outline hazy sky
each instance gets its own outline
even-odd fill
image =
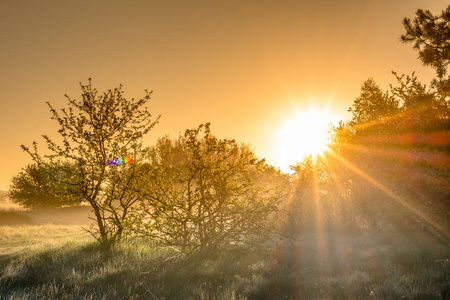
[[[64,93],[78,99],[80,94],[79,81],[86,83],[89,76],[100,92],[123,84],[127,97],[142,97],[146,88],[154,91],[149,108],[154,115],[162,115],[161,121],[144,141],[149,145],[165,134],[175,137],[186,129],[210,121],[213,133],[220,137],[230,137],[253,145],[257,154],[272,163],[277,162],[272,150],[274,132],[294,109],[308,109],[312,105],[319,109],[326,106],[341,119],[347,118],[347,110],[359,93],[359,88],[365,79],[372,76],[385,90],[393,81],[392,70],[409,74],[415,70],[421,80],[428,83],[434,72],[422,66],[411,46],[398,42],[403,30],[401,22],[404,17],[412,17],[418,8],[428,9],[437,14],[448,5],[448,1],[433,0],[277,1],[255,0],[251,1],[38,1],[0,0],[0,53],[1,111],[0,124],[2,164],[0,174],[0,190],[6,190],[12,176],[32,160],[20,148],[21,143],[30,146],[34,140],[45,148],[41,134],[56,137],[57,124],[50,119],[50,112],[45,102],[49,100],[57,109],[65,106]]]

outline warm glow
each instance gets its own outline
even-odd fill
[[[280,167],[283,171],[288,171],[290,166],[301,160],[306,155],[320,155],[326,149],[329,142],[329,135],[327,132],[329,124],[333,121],[331,116],[326,110],[318,111],[311,108],[308,112],[296,111],[295,115],[285,119],[282,125],[277,132],[275,146],[276,158]]]

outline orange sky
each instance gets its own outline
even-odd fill
[[[12,176],[32,160],[20,148],[21,143],[30,146],[33,140],[45,147],[41,134],[57,137],[55,122],[51,120],[46,100],[58,108],[64,107],[66,93],[75,98],[80,96],[79,81],[86,83],[89,76],[100,91],[123,84],[127,97],[141,97],[145,88],[155,91],[149,109],[156,115],[162,114],[161,121],[144,141],[149,145],[165,134],[175,137],[186,129],[210,121],[213,133],[220,137],[229,137],[252,144],[260,157],[266,157],[270,163],[277,163],[272,150],[274,130],[295,109],[321,108],[328,105],[332,113],[347,119],[347,110],[359,92],[360,84],[371,76],[386,89],[394,80],[391,70],[409,74],[415,70],[421,80],[428,83],[433,76],[433,70],[422,66],[411,46],[398,42],[403,30],[402,17],[412,17],[418,8],[428,9],[437,14],[448,5],[447,1],[434,0],[318,1],[124,1],[0,1],[0,52],[1,112],[0,123],[2,164],[0,174],[0,190],[6,190]]]

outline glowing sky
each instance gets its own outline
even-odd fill
[[[41,135],[56,136],[56,126],[45,103],[49,101],[57,108],[63,108],[66,94],[76,98],[80,96],[79,81],[86,83],[89,76],[100,91],[123,84],[127,97],[141,97],[145,88],[155,92],[149,108],[156,115],[162,114],[161,121],[144,141],[149,145],[166,133],[173,137],[188,128],[210,121],[213,133],[220,137],[229,137],[252,144],[260,157],[266,157],[270,163],[275,163],[271,148],[275,131],[283,123],[283,118],[295,109],[309,108],[312,104],[317,108],[328,106],[330,111],[342,118],[348,118],[346,111],[358,94],[360,86],[365,79],[372,76],[385,90],[394,79],[390,72],[409,73],[415,70],[422,81],[428,83],[434,74],[431,69],[422,67],[410,45],[401,44],[398,39],[403,32],[402,17],[412,17],[418,8],[429,9],[436,14],[447,6],[447,1],[430,0],[320,1],[109,1],[0,1],[0,53],[1,111],[0,124],[2,164],[0,174],[0,190],[6,190],[11,177],[32,160],[20,148],[21,144],[30,145],[35,139],[44,147]]]

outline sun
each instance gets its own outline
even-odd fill
[[[296,111],[295,114],[285,119],[283,123],[276,132],[274,147],[277,163],[282,171],[288,171],[290,165],[293,165],[307,155],[312,155],[314,156],[322,154],[327,148],[327,146],[330,142],[330,136],[328,133],[329,124],[333,122],[333,116],[326,110],[319,110],[311,109],[308,111]]]

